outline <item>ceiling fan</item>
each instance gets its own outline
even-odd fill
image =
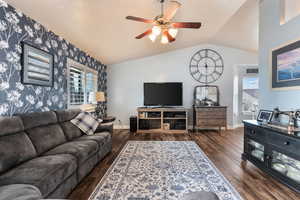
[[[181,6],[180,2],[174,1],[170,1],[170,5],[166,10],[165,12],[164,7],[165,0],[160,0],[161,6],[161,14],[157,16],[152,20],[133,16],[127,16],[126,19],[145,23],[151,24],[154,26],[143,33],[137,36],[136,35],[136,39],[140,39],[146,36],[150,36],[149,37],[152,42],[155,42],[156,38],[160,35],[162,35],[161,38],[161,43],[164,44],[170,43],[174,42],[179,28],[187,28],[198,29],[202,26],[200,22],[173,22],[171,21],[175,15],[177,11]]]

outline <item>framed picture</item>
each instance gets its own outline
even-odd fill
[[[272,88],[278,89],[281,88],[286,88],[300,86],[300,41],[295,42],[279,48],[272,51]]]
[[[270,122],[272,119],[273,115],[273,111],[265,110],[260,110],[258,115],[257,117],[257,121],[261,122],[265,121],[263,122]]]
[[[52,55],[45,51],[36,48],[26,43],[23,43],[23,53],[22,62],[23,66],[22,71],[22,82],[23,84],[27,84],[45,86],[52,87],[53,85],[53,71],[54,73],[53,66],[53,55]]]

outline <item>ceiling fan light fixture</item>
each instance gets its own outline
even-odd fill
[[[153,42],[155,42],[155,41],[157,37],[157,35],[156,35],[152,33],[152,34],[149,35],[149,39]]]
[[[170,35],[174,38],[176,37],[178,33],[178,29],[174,28],[170,28],[168,31]]]
[[[168,38],[164,33],[161,38],[161,43],[164,44],[168,44],[169,42]]]
[[[157,36],[161,34],[161,27],[159,26],[153,26],[152,31],[153,34]]]
[[[184,28],[191,29],[198,29],[203,25],[199,22],[175,22],[172,20],[180,7],[181,7],[181,3],[180,3],[176,0],[170,0],[170,4],[169,2],[168,7],[165,11],[164,8],[164,4],[166,0],[160,0],[161,6],[161,14],[158,15],[152,20],[139,17],[131,16],[127,16],[126,19],[138,22],[142,22],[145,23],[150,24],[153,26],[143,33],[135,37],[137,39],[141,39],[145,37],[146,36],[148,36],[151,41],[154,42],[156,41],[157,37],[161,37],[161,43],[163,44],[172,43],[176,41],[175,37],[176,37],[178,33],[178,29]]]

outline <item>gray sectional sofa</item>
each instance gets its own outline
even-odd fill
[[[79,114],[80,110],[62,110],[27,114],[11,117],[0,117],[0,200],[20,199],[59,198],[65,198],[86,175],[90,173],[97,163],[103,159],[112,150],[111,133],[105,128],[98,127],[94,136],[89,136],[85,135],[69,121]]]

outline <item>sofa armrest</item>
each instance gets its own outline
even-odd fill
[[[47,200],[42,198],[42,195],[38,188],[32,185],[24,184],[12,184],[10,185],[0,186],[0,200]],[[68,200],[66,199],[56,199],[58,200]],[[51,199],[54,200],[56,200],[55,199]]]
[[[113,134],[113,123],[100,123],[95,132],[102,132],[106,131],[112,134],[111,135]]]
[[[42,199],[42,197],[41,193],[38,188],[35,187],[35,186],[24,184],[14,184],[10,185],[2,186],[0,188],[0,200],[38,200]]]

